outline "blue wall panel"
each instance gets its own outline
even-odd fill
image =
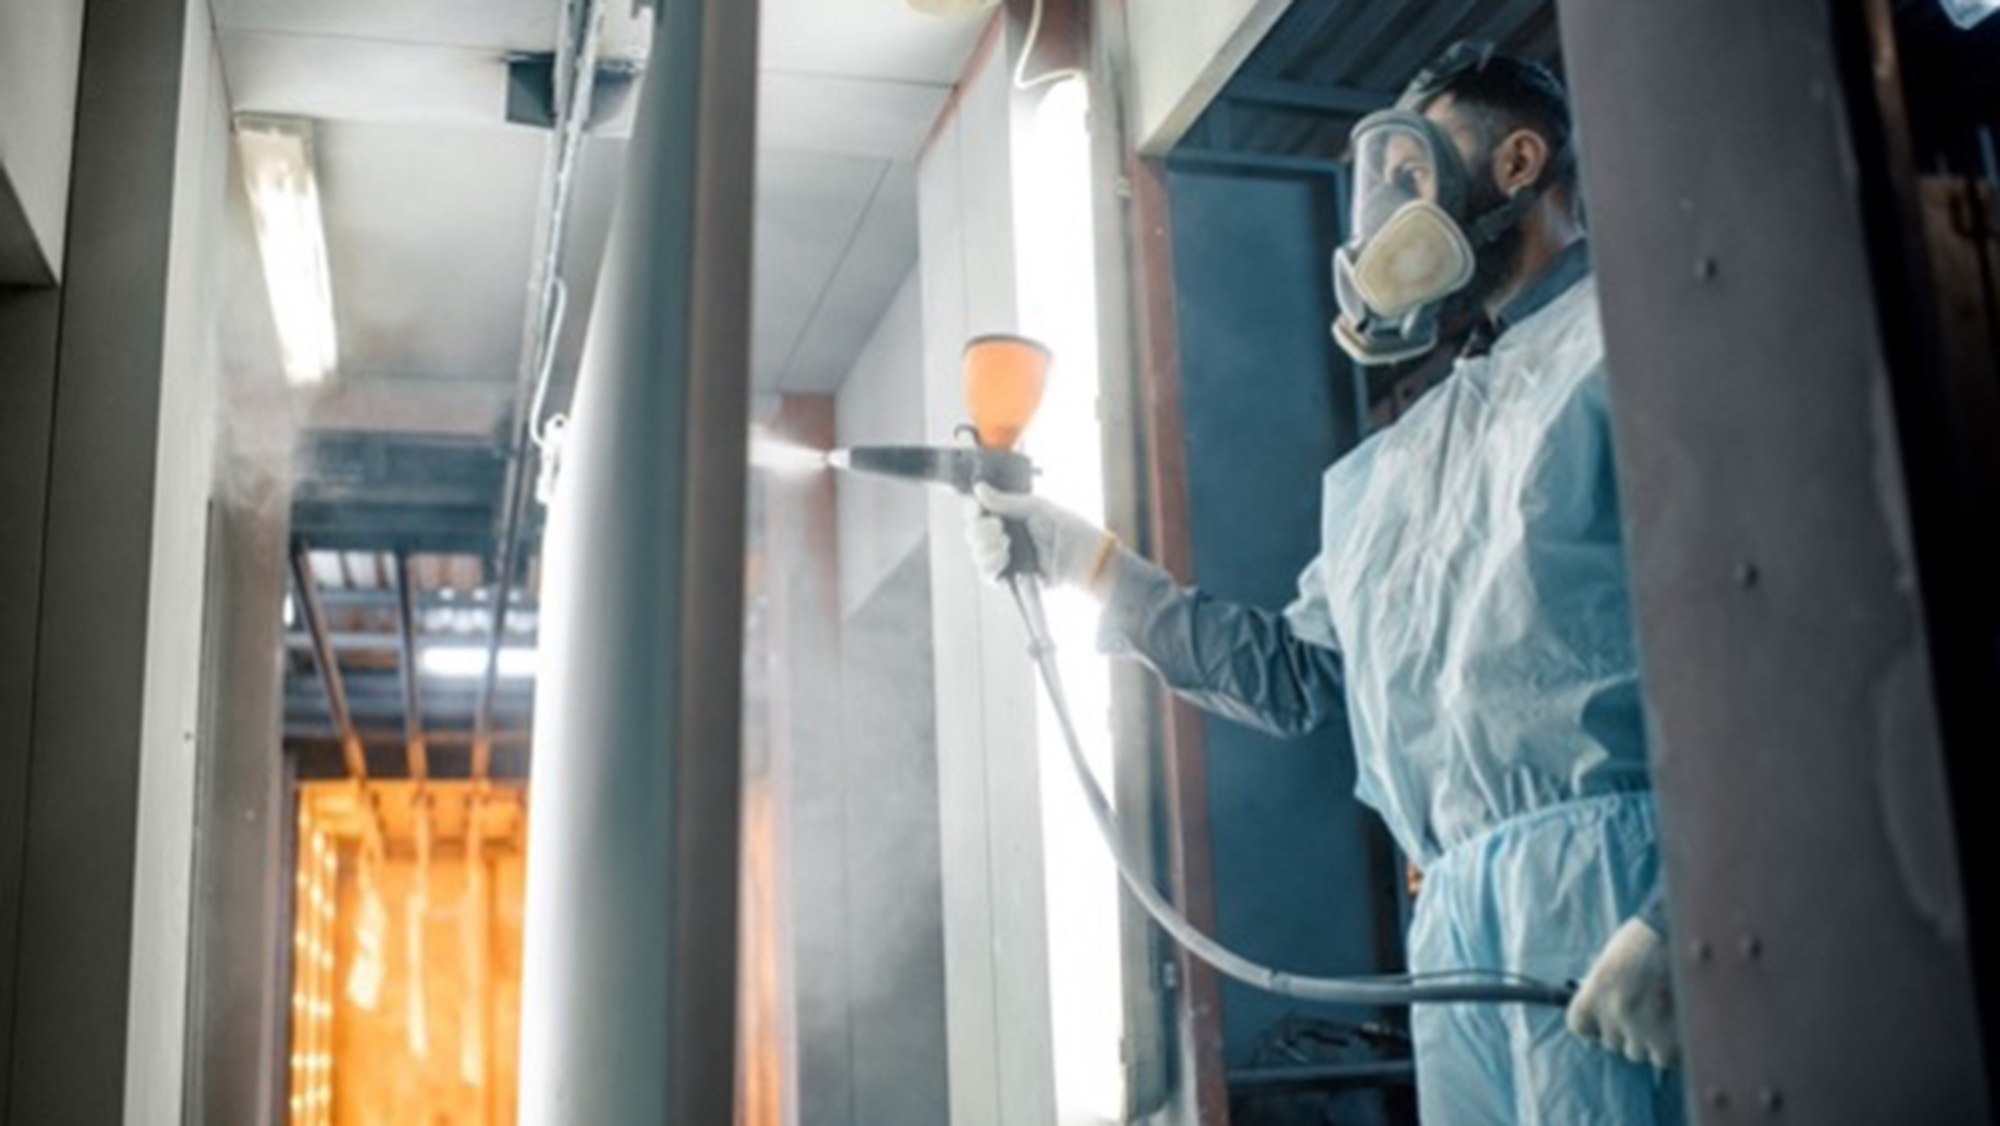
[[[1177,167],[1170,174],[1183,405],[1196,582],[1218,597],[1276,608],[1290,601],[1298,574],[1317,550],[1320,473],[1355,442],[1357,423],[1352,370],[1327,333],[1332,307],[1328,262],[1340,216],[1332,180]],[[1386,970],[1377,936],[1391,874],[1371,844],[1374,816],[1352,798],[1355,770],[1346,730],[1324,731],[1300,740],[1275,740],[1225,720],[1208,718],[1205,728],[1218,926],[1225,942],[1266,963],[1299,972],[1364,973]],[[1291,1002],[1228,983],[1224,993],[1225,1053],[1231,1070],[1252,1066],[1258,1038],[1289,1012],[1349,1020],[1369,1014],[1305,1009]]]

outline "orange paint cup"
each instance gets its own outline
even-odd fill
[[[963,363],[966,405],[981,448],[1014,449],[1041,403],[1053,357],[1048,348],[1032,339],[1010,334],[990,334],[972,338],[964,348]]]

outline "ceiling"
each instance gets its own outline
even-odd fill
[[[562,0],[211,0],[233,110],[311,119],[332,279],[340,359],[332,384],[304,405],[293,523],[329,596],[393,608],[393,593],[368,566],[327,572],[336,550],[355,562],[402,550],[470,560],[481,573],[417,584],[424,596],[469,598],[492,579],[494,542],[551,131],[508,121],[509,63],[554,51]],[[759,395],[835,391],[917,258],[914,162],[984,24],[920,16],[899,0],[762,0],[752,381]],[[551,396],[559,406],[574,376],[600,257],[619,189],[629,115],[611,114],[585,145],[560,273],[570,295]],[[342,610],[336,660],[355,700],[355,726],[390,737],[401,733],[395,614]],[[303,621],[292,630],[288,728],[301,741],[333,732]],[[643,68],[649,25],[628,0],[608,0],[602,46],[606,67]],[[457,729],[471,722],[463,686],[426,683],[426,722]],[[503,683],[497,721],[503,729],[527,722],[518,691]],[[225,332],[270,331],[232,317]],[[243,292],[230,304],[261,306],[264,294]]]
[[[411,429],[412,418],[455,432],[483,432],[495,425],[513,384],[548,130],[506,122],[508,59],[553,50],[561,0],[212,0],[234,109],[314,118],[341,351],[340,381],[322,406],[332,422]],[[913,161],[981,29],[980,22],[926,18],[896,0],[766,0],[762,17],[754,383],[760,393],[833,391],[916,258]],[[573,373],[587,305],[623,162],[617,127],[594,141],[579,182],[570,246],[562,268],[573,310],[557,372]],[[611,0],[603,50],[610,60],[643,62],[647,30],[625,0]],[[461,384],[446,411],[398,401],[399,383]]]

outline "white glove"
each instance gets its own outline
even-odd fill
[[[988,582],[998,583],[1010,559],[1010,542],[1002,517],[1020,519],[1028,529],[1044,580],[1052,586],[1088,586],[1118,543],[1106,530],[1048,501],[1028,494],[1005,493],[980,484],[973,486],[977,504],[967,506],[966,539],[979,574]]]
[[[1670,952],[1663,937],[1645,921],[1635,918],[1621,925],[1599,954],[1567,1010],[1567,1025],[1574,1034],[1594,1041],[1636,1063],[1650,1063],[1661,1070],[1674,1066],[1679,1059],[1671,977]]]

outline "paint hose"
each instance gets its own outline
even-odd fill
[[[1401,1006],[1450,1003],[1514,1003],[1563,1007],[1569,1003],[1575,988],[1501,970],[1469,969],[1417,974],[1350,977],[1317,977],[1296,975],[1266,967],[1239,954],[1199,930],[1152,885],[1131,854],[1113,808],[1085,760],[1062,685],[1041,596],[1041,582],[1032,574],[1015,574],[1009,585],[1030,637],[1030,652],[1058,721],[1068,755],[1093,818],[1126,889],[1165,932],[1191,954],[1227,977],[1264,991],[1305,1001],[1354,1006]]]

